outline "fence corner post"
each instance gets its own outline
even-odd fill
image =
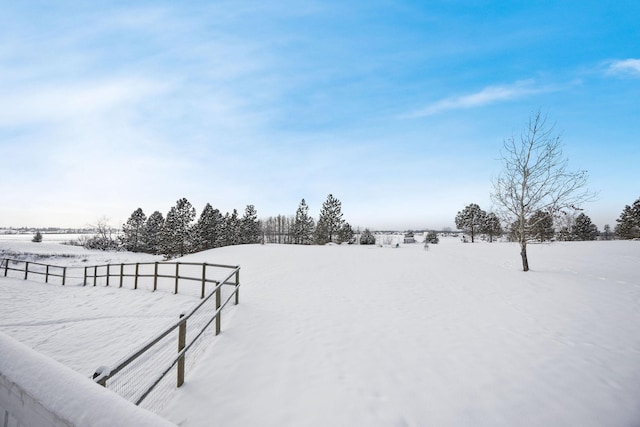
[[[177,367],[177,387],[181,387],[184,382],[185,370],[185,353],[179,356]],[[179,326],[178,343],[178,354],[185,348],[186,340],[186,327],[187,319],[181,322]],[[186,313],[181,313],[180,318],[184,317]]]

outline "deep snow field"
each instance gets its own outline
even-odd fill
[[[428,426],[568,426],[634,426],[640,423],[640,242],[622,241],[533,244],[529,246],[530,272],[522,273],[518,246],[510,243],[462,244],[459,239],[445,238],[425,251],[420,243],[394,247],[253,245],[222,248],[188,256],[182,260],[241,265],[241,302],[224,321],[222,334],[213,340],[160,415],[181,426],[233,425],[238,426]],[[124,313],[133,310],[139,318],[170,320],[193,301],[190,297],[110,288],[50,285],[0,277],[0,330],[83,373],[95,368],[80,361],[90,359],[109,364],[102,345],[91,347],[105,339],[135,341],[151,331],[122,327]],[[85,261],[69,257],[51,258],[50,263],[78,262],[91,265],[102,256],[118,260],[133,254],[93,253]],[[58,250],[23,241],[21,252]],[[72,335],[64,335],[74,325],[84,325]],[[0,250],[17,243],[0,241]]]

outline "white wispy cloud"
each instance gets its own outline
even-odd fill
[[[610,63],[607,69],[607,74],[614,75],[628,75],[638,77],[640,77],[640,59],[628,58],[630,59],[620,60],[614,61]]]
[[[55,84],[50,82],[36,87],[22,87],[17,90],[4,92],[0,102],[0,126],[31,125],[46,122],[60,122],[68,120],[77,120],[77,118],[91,114],[101,113],[105,111],[119,109],[145,98],[151,97],[165,90],[162,84],[138,79],[119,80],[65,84]]]
[[[550,91],[554,89],[547,87],[537,87],[533,80],[523,80],[507,85],[488,86],[475,93],[452,97],[445,98],[430,104],[423,108],[409,113],[404,116],[406,118],[415,118],[428,116],[451,110],[465,109],[478,107],[499,102],[507,101],[529,95]]]

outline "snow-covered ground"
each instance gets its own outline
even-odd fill
[[[214,340],[161,415],[182,426],[232,425],[291,426],[358,425],[385,426],[461,425],[630,426],[640,423],[640,242],[577,242],[531,245],[528,250],[532,272],[521,272],[518,246],[507,243],[462,244],[458,239],[445,239],[425,251],[420,244],[402,245],[398,248],[371,246],[310,246],[253,245],[222,248],[185,257],[185,261],[228,263],[242,266],[240,304]],[[12,301],[34,296],[32,303],[55,295],[18,296],[16,287],[50,288],[62,296],[57,302],[61,316],[73,317],[92,331],[95,342],[101,342],[107,322],[93,322],[91,312],[80,309],[83,295],[70,296],[74,290],[113,294],[112,315],[119,318],[116,300],[122,294],[122,304],[129,305],[129,295],[142,295],[140,316],[165,303],[152,303],[159,293],[35,284],[0,278],[0,285],[12,290],[0,294],[0,330],[36,346],[38,338],[22,339],[6,324],[48,322],[45,303],[19,319]],[[44,346],[47,354],[62,361],[78,350],[75,346]]]

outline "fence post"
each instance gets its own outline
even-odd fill
[[[216,331],[215,335],[219,335],[221,328],[221,313],[220,309],[221,305],[221,290],[222,286],[225,286],[221,283],[219,283],[218,285],[217,283],[216,296]]]
[[[109,286],[110,278],[110,264],[107,264],[106,280],[106,284],[107,288]]]
[[[136,263],[135,271],[134,288],[135,289],[137,289],[138,281],[139,267],[139,263]]]
[[[202,299],[204,299],[205,295],[205,291],[206,275],[206,263],[203,263],[202,276],[201,298]]]
[[[49,271],[49,266],[47,263],[46,267],[45,282],[46,283],[48,283]]]
[[[65,267],[67,266],[63,267],[62,286],[66,285],[65,284],[66,280],[66,271],[67,267]]]
[[[8,258],[5,258],[5,270],[4,275],[6,278],[8,270],[9,260]]]
[[[120,270],[120,281],[119,286],[121,289],[123,285],[124,269],[124,263],[121,263]]]
[[[92,378],[95,382],[103,387],[106,387],[106,383],[108,376],[105,371],[109,371],[107,367],[102,366],[98,368],[97,368],[92,377]]]
[[[27,280],[28,276],[28,268],[29,262],[27,262],[29,261],[25,262],[25,275],[24,280]]]
[[[174,294],[177,294],[178,292],[179,273],[179,267],[180,263],[178,262],[176,262],[175,281],[175,287]]]
[[[235,297],[235,305],[239,304],[239,271],[240,273],[239,267],[236,271],[235,278],[235,292],[236,290]]]
[[[87,274],[88,267],[86,266],[85,265],[84,269],[83,286],[86,286]]]
[[[95,266],[94,267],[94,281],[93,286],[95,287],[97,284],[97,267],[98,269],[97,265]]]
[[[157,289],[158,270],[158,262],[155,262],[154,269],[154,278],[153,291],[156,291]]]
[[[185,358],[184,354],[179,357],[177,367],[177,387],[181,387],[184,382]],[[182,351],[185,347],[186,341],[186,319],[179,324],[178,345],[178,352]],[[180,318],[182,318],[186,315],[184,313],[180,314]]]

